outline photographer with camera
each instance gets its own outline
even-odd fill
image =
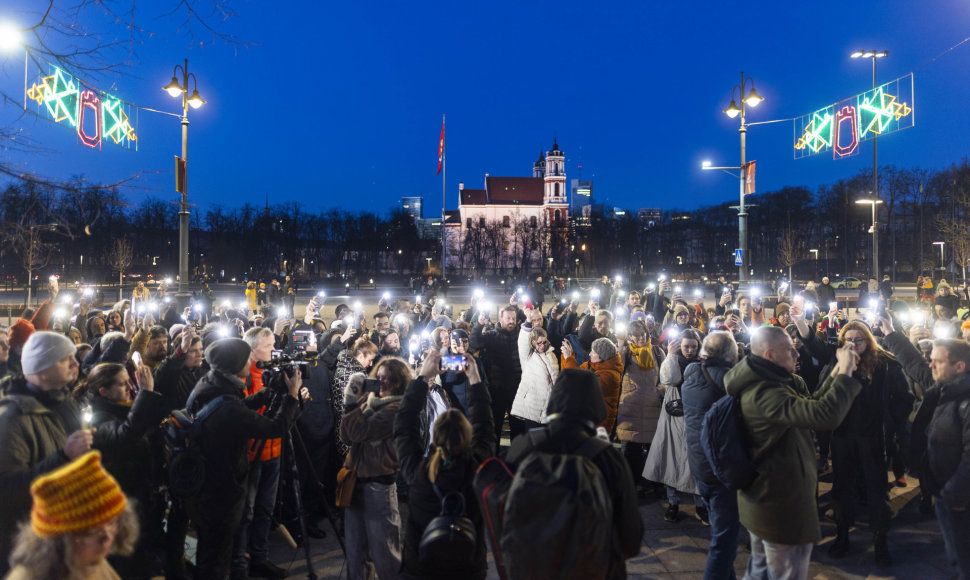
[[[405,360],[397,358],[386,358],[377,363],[368,380],[361,374],[355,374],[348,380],[343,396],[344,415],[340,425],[340,439],[351,448],[343,467],[356,475],[356,482],[350,492],[351,498],[345,510],[345,534],[348,576],[350,580],[369,577],[368,569],[373,567],[379,580],[397,579],[401,563],[400,530],[401,525],[398,504],[396,479],[398,470],[397,454],[392,437],[394,422],[405,388],[411,379],[411,369]]]
[[[303,378],[298,374],[281,376],[288,392],[276,417],[267,417],[254,410],[268,404],[274,394],[268,388],[244,398],[246,379],[250,376],[252,347],[243,339],[225,338],[214,342],[205,349],[204,355],[212,370],[200,380],[190,396],[188,407],[191,412],[197,414],[211,401],[224,396],[223,401],[203,423],[198,438],[201,451],[206,463],[205,477],[201,491],[189,508],[198,533],[197,565],[194,576],[199,580],[224,579],[229,573],[234,538],[246,505],[247,475],[249,468],[247,449],[251,439],[269,439],[283,436],[289,429],[299,411],[299,394]]]

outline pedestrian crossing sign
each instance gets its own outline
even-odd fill
[[[736,266],[743,266],[742,251],[742,249],[736,249],[734,253],[734,261]]]

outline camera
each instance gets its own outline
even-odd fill
[[[270,360],[266,361],[256,361],[256,369],[268,370],[276,372],[286,372],[288,376],[292,376],[298,370],[304,380],[309,379],[309,369],[311,361],[315,361],[317,355],[304,352],[298,352],[288,356],[279,350],[274,350]],[[285,384],[281,381],[266,380],[264,375],[264,384],[278,389],[285,390]]]
[[[292,333],[291,345],[298,351],[305,352],[310,342],[312,330],[297,330]]]

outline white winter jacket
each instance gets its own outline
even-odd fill
[[[553,384],[559,372],[559,364],[551,345],[545,353],[531,352],[530,338],[531,326],[527,324],[523,324],[517,341],[517,345],[522,372],[521,380],[512,405],[510,414],[516,417],[540,423],[546,423],[546,409]]]

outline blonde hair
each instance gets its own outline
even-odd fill
[[[47,538],[38,536],[33,530],[28,519],[21,527],[10,556],[10,567],[22,566],[32,580],[85,580],[91,571],[79,561],[73,547],[74,535],[65,535]],[[125,556],[133,553],[139,534],[139,528],[133,500],[129,500],[125,510],[117,517],[117,529],[110,553]]]
[[[453,458],[464,451],[470,446],[472,438],[472,425],[460,410],[452,408],[439,415],[434,424],[432,441],[435,449],[428,462],[428,477],[430,482],[435,483],[440,468],[449,466]]]

